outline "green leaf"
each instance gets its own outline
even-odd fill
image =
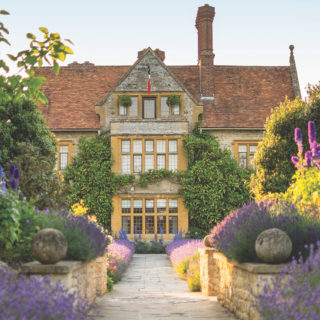
[[[39,27],[39,30],[45,34],[48,34],[48,29],[44,27]]]
[[[7,55],[12,61],[16,61],[17,59],[17,57],[16,57],[11,54],[7,54]]]
[[[48,101],[43,92],[41,91],[39,91],[39,93],[37,97],[42,104],[47,104],[48,102]]]
[[[58,75],[60,70],[60,67],[57,62],[54,61],[54,66],[53,66],[55,74]]]
[[[9,15],[10,13],[5,10],[0,10],[0,14],[5,15]]]
[[[67,54],[74,54],[73,50],[69,47],[67,46],[65,46],[64,49]]]
[[[26,36],[28,39],[34,39],[32,40],[36,39],[36,36],[35,35],[31,33],[27,33]]]

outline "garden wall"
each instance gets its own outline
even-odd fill
[[[104,294],[107,288],[106,265],[106,258],[102,256],[88,262],[72,261],[61,261],[55,264],[44,265],[36,261],[24,264],[22,267],[22,273],[29,275],[46,276],[50,276],[53,282],[61,281],[66,288],[73,292],[77,291],[77,296],[80,296],[86,299],[89,303],[93,303],[96,297]]]
[[[276,265],[252,263],[239,263],[229,260],[222,254],[210,248],[204,249],[199,249],[200,257],[200,279],[202,292],[208,296],[215,295],[221,304],[236,314],[241,320],[260,320],[260,315],[254,307],[255,300],[250,292],[250,287],[255,295],[260,292],[265,280],[269,281],[278,274],[285,265]]]

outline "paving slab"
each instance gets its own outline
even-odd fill
[[[97,320],[107,319],[114,320],[171,320],[184,319],[211,320],[232,320],[237,319],[229,311],[221,306],[215,297],[208,297],[200,293],[194,293],[189,291],[186,281],[181,279],[172,267],[170,262],[166,254],[135,254],[132,259],[130,265],[123,275],[121,281],[115,285],[112,291],[99,298],[96,299],[95,305],[98,315],[93,318]]]

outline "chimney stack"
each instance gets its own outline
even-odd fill
[[[198,31],[198,64],[203,65],[213,65],[214,55],[213,51],[212,38],[212,25],[215,14],[215,8],[206,4],[203,6],[198,8],[197,16],[195,25]]]

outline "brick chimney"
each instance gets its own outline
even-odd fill
[[[215,14],[215,8],[206,4],[203,6],[198,8],[197,16],[195,25],[198,31],[198,64],[205,65],[213,65],[214,55],[213,51],[212,38],[212,25]]]

